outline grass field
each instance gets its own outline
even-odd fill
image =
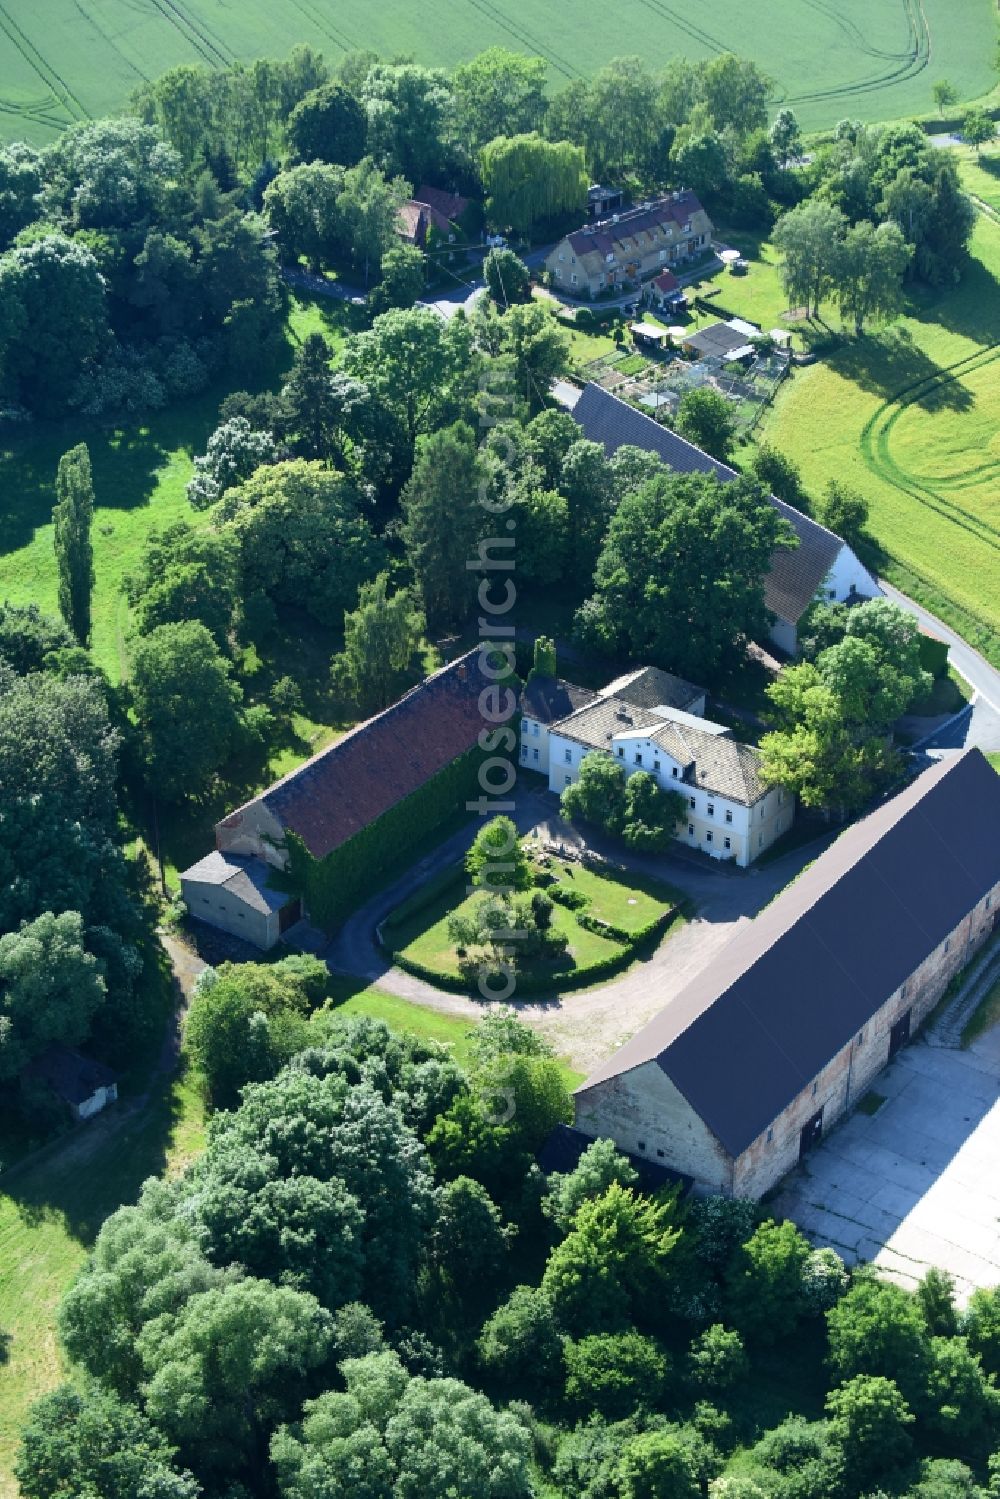
[[[776,80],[777,102],[790,104],[807,130],[828,127],[844,116],[868,119],[895,118],[931,110],[931,85],[936,78],[949,78],[967,101],[987,92],[995,81],[991,68],[996,30],[990,0],[770,0],[765,12],[743,0],[717,0],[709,10],[682,5],[681,0],[644,0],[632,16],[610,26],[600,0],[541,10],[527,0],[434,0],[424,6],[401,0],[366,7],[355,0],[291,0],[275,7],[262,0],[113,0],[38,0],[32,7],[0,3],[0,130],[7,137],[46,141],[68,124],[113,111],[145,80],[181,62],[218,67],[263,55],[284,56],[296,42],[310,43],[335,63],[347,50],[372,49],[388,57],[404,54],[446,68],[495,43],[546,58],[553,89],[597,70],[610,56],[639,52],[654,69],[676,56],[705,60],[728,50],[752,57]]]
[[[885,554],[884,570],[894,582],[926,602],[996,660],[1000,647],[1000,223],[980,215],[972,244],[974,258],[959,287],[914,293],[905,317],[880,335],[846,340],[825,351],[822,361],[798,372],[784,386],[764,426],[764,436],[800,464],[808,490],[817,495],[832,476],[844,479],[862,489],[872,508],[870,531]]]

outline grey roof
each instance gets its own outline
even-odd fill
[[[734,328],[725,322],[717,322],[684,337],[685,345],[696,349],[705,355],[725,357],[753,351],[746,333]]]
[[[739,477],[731,467],[711,457],[673,432],[593,383],[588,384],[571,412],[588,439],[601,443],[609,457],[625,444],[658,454],[667,467],[678,473],[713,473],[724,483]],[[765,581],[765,601],[769,609],[782,620],[795,624],[810,605],[845,543],[838,536],[772,495],[771,502],[780,515],[790,523],[800,543],[794,549],[780,548],[772,556],[771,569]]]
[[[265,915],[281,910],[293,897],[289,891],[278,889],[269,882],[275,872],[260,859],[216,851],[210,853],[183,872],[180,877],[182,881],[223,887],[250,907]]]
[[[522,694],[520,704],[522,713],[542,723],[550,724],[566,717],[595,700],[599,694],[560,678],[541,676],[529,676]]]
[[[752,922],[739,931],[710,966],[587,1080],[580,1092],[655,1060],[733,1158],[749,1147],[1000,881],[1000,779],[979,751],[971,749],[938,764],[849,830]]]
[[[760,757],[757,751],[733,739],[727,732],[720,734],[717,726],[705,729],[656,716],[655,711],[632,703],[625,696],[601,698],[553,726],[555,733],[588,747],[610,753],[613,735],[625,733],[641,733],[661,746],[685,770],[685,783],[717,794],[741,805],[752,806],[766,795],[768,788],[762,784],[759,774]]]
[[[32,1060],[25,1071],[33,1079],[46,1085],[67,1103],[78,1105],[87,1101],[98,1089],[110,1086],[117,1081],[116,1073],[103,1064],[62,1045],[53,1045]]]
[[[646,666],[635,670],[616,679],[601,690],[601,696],[612,695],[626,698],[629,702],[641,707],[651,708],[666,707],[687,710],[706,695],[706,690],[671,673],[652,666]]]

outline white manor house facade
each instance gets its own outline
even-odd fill
[[[761,780],[759,752],[733,738],[729,729],[703,717],[706,701],[704,690],[658,669],[647,667],[621,677],[595,692],[554,677],[531,677],[522,696],[520,764],[547,777],[550,791],[559,794],[577,779],[584,758],[595,751],[609,754],[621,763],[627,777],[639,770],[651,773],[663,791],[680,792],[687,800],[687,815],[678,826],[679,841],[712,857],[747,867],[793,824],[795,798],[781,788],[765,786]]]

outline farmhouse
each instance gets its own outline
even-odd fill
[[[587,224],[558,243],[544,261],[556,288],[577,295],[594,297],[609,288],[623,288],[692,259],[710,244],[713,228],[708,216],[694,192],[676,192],[598,222]]]
[[[770,638],[783,652],[794,656],[798,650],[797,624],[816,597],[839,601],[880,596],[879,586],[850,547],[832,532],[774,496],[771,503],[791,525],[798,539],[798,546],[776,550],[765,583],[765,602],[774,619]],[[629,405],[591,382],[570,409],[586,438],[602,444],[610,458],[621,446],[630,445],[658,454],[668,468],[679,473],[714,473],[722,483],[738,478],[736,472]]]
[[[360,725],[216,824],[216,850],[181,874],[182,895],[193,916],[266,949],[293,923],[306,913],[321,926],[331,926],[350,905],[358,884],[404,857],[415,840],[475,794],[479,736],[489,713],[499,714],[504,690],[483,675],[477,649],[432,674],[384,711]]]
[[[421,186],[414,198],[408,200],[401,205],[397,217],[397,233],[404,243],[422,248],[427,244],[429,237],[436,237],[446,243],[453,242],[457,236],[456,222],[469,207],[469,200],[458,194],[431,187],[425,184]]]
[[[925,1020],[953,978],[997,927],[1000,907],[1000,780],[978,750],[968,750],[927,770],[909,787],[850,829],[751,923],[738,932],[717,959],[576,1091],[576,1126],[592,1137],[610,1136],[626,1151],[658,1161],[711,1192],[759,1198],[816,1145],[835,1122],[862,1097],[879,1073]]]

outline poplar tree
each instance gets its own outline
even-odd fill
[[[54,544],[58,573],[58,601],[61,614],[81,645],[88,644],[91,627],[91,598],[94,580],[93,553],[91,538],[94,498],[90,457],[86,444],[79,444],[60,458],[56,479],[57,502],[53,510]]]

